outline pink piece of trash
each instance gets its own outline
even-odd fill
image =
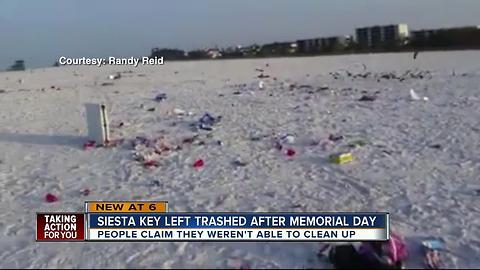
[[[96,147],[96,142],[92,140],[90,140],[84,143],[84,149],[87,150],[92,149]]]
[[[48,203],[52,203],[58,201],[58,197],[50,193],[47,193],[45,197],[45,199]]]

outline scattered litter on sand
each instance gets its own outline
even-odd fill
[[[119,80],[107,79],[119,67],[107,66],[101,68],[75,67],[83,76],[72,76],[73,68],[63,67],[28,73],[1,73],[0,97],[2,128],[0,135],[0,176],[4,189],[2,201],[10,206],[1,217],[3,224],[15,224],[3,230],[7,246],[3,258],[4,267],[32,268],[46,265],[53,268],[104,266],[115,267],[136,248],[127,243],[82,249],[72,258],[72,242],[36,250],[38,256],[21,256],[32,251],[30,215],[24,208],[36,203],[39,212],[63,209],[78,210],[77,202],[88,200],[128,200],[141,194],[142,201],[173,200],[175,209],[182,211],[280,211],[390,211],[394,221],[410,240],[426,234],[440,235],[448,248],[429,255],[431,268],[466,268],[478,265],[477,244],[480,240],[479,230],[469,230],[465,238],[465,220],[477,221],[473,200],[480,199],[477,171],[478,122],[480,111],[475,107],[480,99],[478,89],[480,75],[477,52],[422,52],[421,62],[413,62],[411,53],[359,55],[304,58],[270,59],[272,68],[266,68],[263,59],[235,61],[179,62],[160,70],[152,66],[141,66],[132,74],[124,72]],[[320,269],[331,268],[326,259],[314,260],[309,244],[293,243],[286,245],[262,244],[245,247],[219,242],[206,245],[192,242],[185,246],[144,244],[145,248],[155,245],[155,260],[134,257],[129,265],[165,268],[225,268],[228,257],[239,257],[238,262],[228,268],[238,269],[244,260],[249,260],[253,268],[291,268]],[[96,148],[100,141],[87,135],[79,102],[104,102],[109,105],[109,122],[113,138],[126,138],[116,149]],[[406,262],[407,268],[425,268],[426,248],[421,247],[421,240],[412,240],[412,260]],[[332,164],[329,159],[332,153],[351,154],[353,162],[344,164],[338,155]],[[118,254],[117,259],[100,256],[102,249]],[[54,193],[52,203],[47,203],[46,192]],[[361,97],[370,95],[377,99],[360,101]],[[415,69],[415,63],[433,72]],[[23,86],[16,83],[20,76],[25,77]],[[261,68],[265,78],[254,71],[255,67]],[[205,79],[203,84],[193,83],[196,79]],[[412,87],[417,101],[408,93]],[[430,103],[424,101],[423,96],[431,97]],[[437,218],[441,225],[430,224]],[[98,143],[83,144],[92,139]],[[362,61],[369,66],[362,70]],[[454,68],[458,75],[450,76]],[[259,90],[261,80],[265,90]]]

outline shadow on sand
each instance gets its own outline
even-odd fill
[[[63,135],[33,134],[11,133],[0,133],[0,142],[6,142],[27,144],[46,145],[52,145],[67,146],[80,149],[84,143],[87,139],[86,137],[70,135]]]

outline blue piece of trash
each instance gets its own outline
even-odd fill
[[[199,122],[202,124],[211,125],[215,124],[216,120],[215,118],[208,113],[206,113],[200,118]]]
[[[212,114],[206,113],[199,119],[198,126],[198,128],[209,131],[213,130],[213,125],[217,124],[221,119],[221,116],[220,116],[216,118],[211,115]]]
[[[430,239],[428,240],[422,241],[422,245],[427,248],[433,250],[440,250],[444,249],[444,242],[440,240],[434,239]]]
[[[165,93],[160,93],[162,94],[158,94],[155,98],[155,100],[159,102],[164,101],[167,99],[167,94]]]
[[[200,123],[198,127],[203,130],[212,131],[213,129],[213,127],[209,125],[201,123]]]

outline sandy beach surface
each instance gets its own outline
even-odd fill
[[[83,211],[84,200],[168,200],[172,211],[386,211],[391,213],[392,229],[406,238],[411,255],[406,267],[423,267],[420,243],[423,238],[434,237],[445,241],[447,250],[441,253],[445,266],[456,268],[477,268],[480,264],[480,61],[480,51],[420,53],[415,61],[410,53],[216,61],[166,62],[164,66],[109,66],[101,67],[73,66],[0,73],[0,203],[0,268],[240,268],[242,264],[254,268],[329,268],[329,263],[316,257],[317,243],[35,243],[35,213],[42,211]],[[84,103],[103,102],[107,104],[113,139],[125,139],[118,147],[83,150],[87,132]],[[162,138],[172,149],[154,155],[148,147],[132,148],[131,143],[136,137]],[[205,112],[222,119],[209,131],[193,128]],[[340,151],[351,151],[354,162],[340,165],[330,164],[327,156]],[[157,161],[158,167],[146,168],[137,160],[139,156]],[[275,148],[275,137],[292,134],[281,150]],[[59,200],[53,203],[45,202],[46,193],[56,194]],[[410,89],[429,100],[411,100]],[[202,168],[196,169],[191,165],[198,159],[205,161]],[[165,92],[168,99],[157,103],[154,97]],[[121,79],[109,80],[108,75],[121,71]],[[364,95],[374,97],[374,101],[358,101]],[[285,155],[288,148],[295,150],[294,156]],[[257,68],[270,78],[257,78],[260,73]],[[192,143],[183,141],[197,135]],[[88,196],[80,191],[90,190]]]

